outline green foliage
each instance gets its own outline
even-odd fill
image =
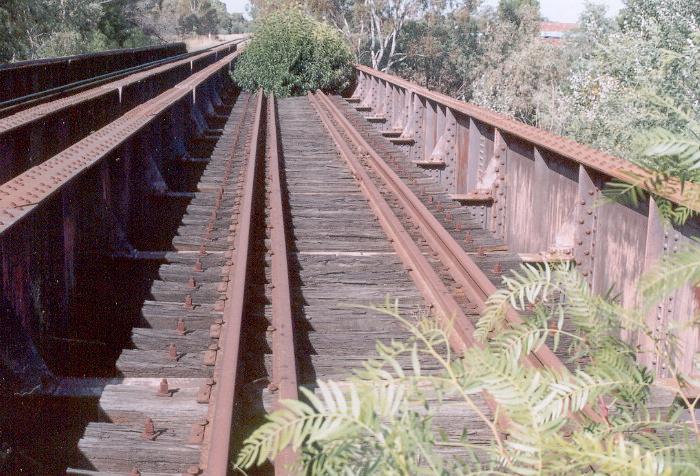
[[[540,110],[539,123],[554,131],[631,160],[644,155],[644,148],[640,148],[638,134],[643,131],[662,129],[673,134],[681,134],[687,130],[689,120],[700,118],[699,98],[700,72],[698,61],[700,23],[691,10],[696,12],[697,2],[646,0],[629,1],[617,25],[605,19],[601,10],[589,9],[583,18],[580,31],[568,41],[566,70],[561,82]]]
[[[370,474],[369,470],[384,474],[391,474],[391,467],[407,465],[406,459],[416,456],[417,448],[411,442],[411,438],[392,429],[395,417],[406,419],[400,424],[418,428],[423,426],[417,412],[401,410],[402,406],[406,407],[406,386],[399,383],[362,388],[352,383],[342,385],[333,381],[319,383],[317,395],[305,388],[300,389],[309,403],[297,401],[284,401],[285,410],[270,416],[271,425],[265,425],[251,437],[250,442],[239,455],[238,464],[246,467],[264,462],[271,452],[289,445],[297,449],[303,445],[313,448],[306,458],[305,464],[312,467],[322,464],[326,469],[333,468],[345,474]],[[348,462],[346,456],[351,447],[352,441],[360,441],[372,434],[378,438],[368,440],[362,449],[362,454],[356,453],[358,462]],[[332,445],[334,441],[343,440],[350,445]],[[344,462],[336,461],[337,457],[342,455]]]
[[[511,116],[530,124],[536,123],[541,109],[561,81],[562,71],[565,67],[565,58],[561,48],[541,40],[538,35],[539,11],[525,4],[517,10],[517,20],[504,19],[501,15],[489,16],[482,29],[480,40],[481,53],[472,67],[472,75],[469,98],[472,102]]]
[[[331,27],[304,14],[298,8],[273,12],[261,19],[257,25],[253,39],[243,55],[238,62],[233,76],[235,81],[244,89],[255,90],[261,87],[281,97],[304,94],[309,91],[320,89],[327,91],[341,91],[348,85],[351,72],[351,53],[340,35]]]
[[[666,362],[679,383],[686,379],[675,369],[673,353],[667,350],[670,337],[660,337],[644,324],[649,305],[684,285],[700,283],[700,263],[697,248],[668,257],[644,282],[641,289],[646,304],[639,309],[625,310],[608,297],[593,294],[582,276],[568,266],[544,267],[523,266],[520,271],[504,279],[504,288],[490,297],[479,321],[477,335],[484,347],[471,347],[459,356],[451,353],[448,345],[450,329],[441,329],[433,318],[412,322],[399,315],[397,302],[377,309],[398,319],[413,335],[409,340],[377,345],[378,358],[370,361],[348,383],[318,382],[318,391],[303,390],[307,402],[286,402],[248,440],[236,463],[245,469],[274,457],[288,444],[302,454],[292,474],[471,474],[568,475],[591,474],[640,475],[695,474],[700,470],[699,429],[695,414],[681,411],[651,416],[645,409],[653,378],[636,360],[635,350],[616,336],[626,332],[646,336],[660,362]],[[458,399],[482,419],[483,427],[491,432],[491,443],[484,445],[469,440],[475,429],[466,426],[461,437],[444,439],[433,426],[433,419],[444,399]],[[569,340],[570,372],[562,374],[524,364],[545,343],[556,349],[564,340]],[[531,316],[521,325],[506,324],[505,311],[510,307],[521,311],[532,310]],[[495,414],[481,411],[479,401],[485,391],[497,406]],[[467,458],[447,458],[437,449],[445,445],[471,455]],[[589,419],[592,410],[602,417],[602,421]],[[503,440],[501,425],[505,422],[508,438]],[[684,397],[686,408],[695,405]]]
[[[512,23],[519,24],[523,18],[522,12],[526,9],[533,10],[539,12],[540,5],[539,4],[539,0],[500,0],[498,4],[498,13],[500,17]]]
[[[397,54],[401,59],[394,68],[396,74],[429,88],[449,92],[454,95],[462,95],[465,90],[471,71],[470,67],[478,53],[478,36],[479,26],[474,16],[465,8],[456,11],[442,12],[431,11],[421,20],[408,21],[400,34],[398,42],[399,48]]]
[[[231,13],[233,14],[228,14],[226,18],[222,21],[220,27],[220,31],[227,34],[239,34],[247,32],[249,29],[249,23],[242,14],[238,13]]]
[[[697,191],[688,191],[687,183],[700,184],[700,124],[694,118],[672,104],[668,104],[668,109],[675,108],[679,115],[687,117],[687,132],[678,134],[659,127],[637,136],[637,155],[632,156],[631,161],[643,169],[646,174],[631,182],[612,181],[604,191],[609,198],[630,203],[635,206],[646,199],[650,194],[654,196],[662,217],[675,223],[681,225],[697,213],[693,208],[697,209],[700,199]],[[677,205],[661,197],[669,191],[669,183],[672,180],[679,183],[681,192],[686,202],[696,206]],[[659,103],[663,103],[662,98],[655,98]]]
[[[504,334],[526,335],[526,330],[532,328],[552,331],[551,344],[554,351],[558,348],[562,338],[569,341],[567,352],[571,357],[571,363],[590,362],[582,368],[586,375],[614,380],[624,375],[623,380],[632,381],[611,392],[615,394],[619,405],[634,406],[644,402],[645,396],[638,390],[650,379],[645,370],[638,367],[634,360],[635,350],[619,337],[621,331],[627,333],[636,333],[644,330],[643,314],[621,308],[613,303],[608,296],[594,294],[582,276],[567,265],[554,268],[523,265],[520,271],[504,278],[502,288],[490,296],[478,325],[475,336],[484,343],[495,333]],[[509,330],[505,318],[508,307],[524,312],[533,305],[533,316],[522,329]]]
[[[219,0],[103,0],[8,0],[0,3],[0,62],[76,54],[107,49],[140,47],[178,39],[178,35],[200,34],[237,33],[247,31],[248,23],[240,14],[228,14],[224,3]]]
[[[107,2],[96,0],[38,0],[29,2],[16,0],[11,0],[0,5],[0,61],[11,61],[44,57],[69,55],[115,48],[144,46],[154,43],[154,39],[137,26],[133,17],[133,12],[136,6],[136,0],[118,0]]]
[[[700,1],[696,0],[625,0],[625,8],[620,12],[619,23],[623,31],[638,34],[650,38],[659,38],[659,47],[672,50],[679,50],[683,48],[687,38],[697,31],[700,24]]]
[[[409,56],[417,57],[426,54],[415,50],[416,44],[411,39],[411,34],[404,35],[404,28],[411,24],[421,27],[434,16],[441,16],[451,10],[460,15],[462,10],[472,8],[482,0],[252,0],[249,11],[256,20],[274,12],[295,7],[301,8],[304,12],[331,25],[336,30],[340,32],[351,48],[356,62],[369,65],[383,71],[392,71]],[[451,44],[458,45],[455,40]]]
[[[217,34],[223,31],[228,33],[232,26],[233,18],[227,13],[225,5],[220,0],[199,0],[190,4],[191,8],[185,13],[180,16],[178,20],[178,30],[183,34],[196,34],[200,35]],[[242,20],[239,17],[237,21]]]
[[[77,55],[82,53],[109,49],[106,37],[98,32],[86,37],[80,33],[75,31],[59,31],[51,33],[41,45],[37,49],[36,53],[38,57],[51,57]]]
[[[17,60],[27,57],[29,46],[26,41],[23,41],[24,31],[28,31],[27,28],[31,28],[32,19],[43,13],[40,5],[26,5],[20,0],[9,0],[0,5],[0,61],[4,62]]]
[[[423,16],[408,22],[401,32],[398,51],[401,61],[394,67],[398,74],[427,86],[512,116],[533,125],[540,117],[539,110],[545,106],[566,70],[566,59],[563,49],[539,39],[539,9],[538,2],[528,0],[502,1],[497,10],[478,10],[479,2],[466,2],[457,9],[431,9]]]
[[[303,388],[305,402],[285,402],[248,440],[236,463],[243,469],[273,458],[288,444],[301,455],[291,474],[339,474],[440,475],[463,474],[573,475],[588,474],[641,475],[697,474],[700,469],[699,429],[693,414],[650,415],[644,407],[653,379],[636,361],[634,353],[611,333],[624,329],[644,333],[653,339],[653,333],[644,326],[643,312],[624,311],[612,301],[591,294],[581,275],[567,267],[545,268],[526,267],[506,281],[505,289],[491,297],[478,325],[484,347],[472,347],[459,356],[451,353],[448,343],[450,330],[438,327],[435,319],[408,320],[399,315],[397,302],[376,309],[398,319],[412,334],[409,340],[377,345],[377,356],[346,383],[319,381],[315,393]],[[485,444],[469,440],[476,428],[465,427],[461,437],[440,436],[432,421],[445,399],[459,400],[482,420],[479,425],[491,434],[491,443]],[[548,340],[551,345],[556,336],[574,339],[570,373],[558,374],[523,363]],[[533,317],[520,326],[505,326],[503,310],[508,305],[518,308],[534,307]],[[471,456],[464,458],[449,458],[437,449],[446,446]],[[498,407],[495,413],[481,411],[485,391]],[[591,408],[603,417],[602,423],[589,420]],[[560,324],[562,312],[566,315],[567,328]],[[509,435],[504,440],[502,424]]]

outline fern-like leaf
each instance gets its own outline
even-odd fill
[[[659,264],[643,277],[640,287],[641,292],[645,299],[648,306],[653,306],[661,299],[686,285],[696,286],[700,281],[700,248],[698,243],[694,246],[685,248],[675,253],[665,256]]]
[[[656,129],[646,134],[645,140],[647,145],[643,152],[644,155],[651,158],[675,157],[681,160],[676,166],[690,170],[700,168],[700,141],[691,137],[684,137],[663,129]]]

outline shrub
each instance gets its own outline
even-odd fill
[[[300,456],[290,474],[471,475],[529,475],[552,476],[579,475],[660,476],[700,474],[700,423],[696,414],[688,411],[700,402],[681,391],[667,413],[646,409],[652,390],[653,373],[636,360],[636,349],[617,336],[636,333],[650,343],[647,352],[673,375],[673,383],[658,381],[654,387],[676,395],[677,389],[700,384],[674,365],[681,349],[677,331],[697,323],[673,323],[661,334],[645,322],[650,311],[662,299],[685,285],[700,283],[700,252],[697,246],[665,257],[640,283],[641,306],[628,310],[607,296],[595,295],[582,275],[569,264],[538,267],[527,265],[503,279],[503,288],[490,296],[476,327],[475,338],[482,343],[457,354],[449,350],[451,328],[443,329],[437,320],[427,317],[417,321],[400,315],[398,304],[389,302],[375,309],[394,317],[412,333],[409,339],[376,344],[378,357],[367,362],[348,382],[318,381],[317,392],[301,387],[303,401],[286,400],[246,441],[236,463],[245,470],[277,456],[289,444]],[[480,418],[478,425],[465,418],[463,431],[449,435],[432,424],[445,400],[460,401]],[[559,373],[524,362],[546,342],[555,350],[564,345],[571,373]],[[506,325],[505,318],[509,306],[520,312],[532,310],[522,324]],[[477,400],[485,390],[498,408],[492,413],[480,412]]]
[[[252,91],[261,87],[281,97],[304,94],[309,91],[321,89],[327,92],[337,92],[348,86],[351,69],[351,52],[338,32],[331,27],[305,15],[299,9],[279,10],[263,18],[256,27],[253,39],[247,49],[238,62],[233,78],[244,89]]]

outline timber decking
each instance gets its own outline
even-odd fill
[[[315,379],[345,379],[366,360],[376,355],[376,340],[389,341],[406,339],[408,334],[395,319],[377,312],[350,307],[360,305],[381,305],[387,297],[398,300],[403,317],[414,318],[425,314],[425,303],[392,247],[343,159],[339,155],[307,98],[294,98],[279,101],[279,112],[290,212],[294,229],[295,258],[298,262],[300,289],[304,304],[300,318],[308,326],[307,336],[297,336],[307,344],[306,352],[312,353],[312,368],[302,367],[301,384],[312,385]],[[434,424],[452,439],[458,439],[466,426],[475,443],[488,441],[488,431],[471,410],[457,400],[448,397],[435,415]],[[476,400],[482,411],[489,412],[481,397],[477,395]],[[424,371],[435,370],[435,362],[425,362]],[[309,130],[319,131],[311,135],[305,134]]]
[[[124,380],[105,386],[99,401],[100,421],[89,424],[79,444],[82,462],[68,472],[80,475],[85,470],[126,474],[135,467],[146,474],[181,474],[200,462],[201,445],[192,442],[193,427],[208,420],[208,405],[197,402],[198,393],[212,375],[213,366],[205,362],[206,352],[218,341],[210,336],[210,328],[222,314],[215,304],[221,297],[222,271],[226,263],[230,221],[238,205],[236,183],[242,155],[250,130],[249,96],[242,93],[236,103],[199,182],[199,188],[187,208],[172,246],[179,251],[168,253],[150,290],[150,296],[142,308],[140,320],[131,335],[131,346],[123,351],[116,364],[117,370]],[[156,437],[152,440],[142,438],[146,418],[152,418]],[[156,396],[162,378],[168,379],[170,396]],[[179,319],[185,324],[184,333],[177,330]],[[175,345],[175,359],[170,355],[169,347]],[[222,189],[220,200],[214,191]],[[195,269],[199,261],[202,271]]]
[[[145,474],[158,476],[182,474],[191,466],[206,464],[207,445],[190,441],[198,428],[209,432],[212,407],[196,402],[214,372],[210,352],[218,350],[217,319],[221,317],[222,279],[230,271],[236,212],[240,203],[242,160],[251,135],[253,99],[242,94],[230,116],[207,164],[171,245],[176,250],[166,253],[129,343],[115,365],[122,378],[104,383],[99,400],[100,421],[89,424],[79,445],[80,460],[70,474],[124,474],[136,467]],[[314,389],[317,379],[345,380],[376,354],[376,341],[406,340],[410,335],[394,318],[362,306],[381,305],[387,298],[398,299],[402,315],[412,320],[429,314],[424,300],[379,223],[357,182],[307,97],[278,100],[280,154],[287,232],[295,347],[299,384]],[[251,264],[242,331],[232,442],[234,455],[244,440],[276,406],[277,389],[272,379],[272,336],[270,271],[269,188],[268,181],[253,203]],[[416,167],[409,156],[339,97],[333,98],[345,115],[496,285],[503,274],[520,265],[522,260],[452,198],[438,180],[439,170]],[[465,451],[448,444],[466,436],[475,447],[492,442],[490,428],[459,398],[446,395],[439,406],[432,395],[434,428],[447,437],[447,444],[437,446],[444,455],[465,456]],[[475,324],[478,313],[403,208],[362,157],[370,177],[391,209],[466,314]],[[146,419],[152,418],[156,431],[154,440],[141,437]],[[172,396],[155,396],[162,378],[167,378]],[[472,396],[482,414],[490,414],[483,395]],[[421,356],[423,372],[440,371],[433,362]],[[667,396],[655,396],[651,407],[667,407]],[[272,466],[254,469],[250,474],[271,474]],[[557,352],[564,361],[566,345],[564,341]],[[177,331],[178,320],[184,321],[186,332]],[[407,369],[411,364],[408,358],[399,361]]]
[[[452,199],[448,189],[438,181],[439,171],[427,169],[416,166],[400,145],[395,145],[370,123],[348,102],[337,96],[332,98],[353,125],[392,168],[452,236],[471,257],[493,284],[500,288],[502,276],[520,268],[522,261],[519,255],[508,250],[506,243],[481,225],[480,219],[472,215],[462,205]],[[444,264],[434,257],[431,262],[458,300],[462,297],[459,288],[450,276]],[[570,343],[570,337],[563,335],[555,353],[569,368],[573,368],[575,363],[570,361],[567,350]],[[413,237],[419,243],[423,242],[419,232],[414,228],[407,226]],[[475,325],[479,315],[463,305],[466,314],[471,316]],[[395,213],[402,215],[402,211],[394,206]],[[566,322],[563,329],[570,330],[570,326]],[[403,221],[409,222],[408,218],[404,216]]]

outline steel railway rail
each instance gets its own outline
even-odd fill
[[[269,192],[269,216],[271,268],[272,330],[272,388],[277,392],[277,399],[298,399],[298,373],[294,333],[293,313],[287,245],[289,238],[286,231],[290,224],[285,221],[285,204],[283,198],[282,169],[280,161],[278,138],[279,132],[275,99],[273,95],[268,100],[267,123],[268,180]],[[294,462],[295,454],[288,448],[282,452],[275,461],[275,473],[279,475],[286,474],[285,468]]]
[[[269,296],[272,306],[271,329],[272,364],[269,389],[278,398],[297,398],[297,378],[286,232],[279,157],[277,153],[277,127],[274,98],[268,99],[266,108],[263,93],[258,93],[250,122],[247,98],[230,139],[227,134],[222,137],[207,168],[216,167],[199,189],[185,216],[198,213],[196,207],[212,201],[202,202],[203,196],[212,195],[217,199],[200,214],[212,211],[205,227],[195,228],[203,231],[197,254],[222,252],[225,261],[180,271],[177,275],[179,282],[168,281],[152,287],[152,294],[162,305],[171,302],[187,281],[191,290],[187,295],[183,309],[170,319],[170,324],[151,321],[150,340],[159,339],[160,344],[142,343],[145,330],[135,329],[132,337],[136,350],[124,350],[116,366],[131,381],[126,385],[115,382],[105,390],[99,408],[113,420],[121,415],[120,423],[132,428],[145,425],[140,441],[130,438],[119,425],[88,426],[79,447],[89,465],[100,471],[123,471],[133,461],[132,474],[158,470],[163,474],[191,474],[226,475],[231,469],[232,430],[238,417],[233,413],[241,394],[240,386],[245,357],[241,350],[242,332],[250,310],[252,270],[258,264],[254,258],[258,229],[263,223],[256,219],[256,215],[264,214],[260,196],[268,196],[268,228],[271,240],[269,249],[271,285]],[[193,322],[192,311],[200,306],[211,306],[209,339],[197,338],[201,327]],[[168,403],[154,407],[149,403],[161,397],[176,400],[179,395],[170,395],[169,382],[175,382],[183,395],[176,407],[178,412],[167,412]],[[287,474],[285,469],[295,456],[289,450],[275,461],[275,474]],[[212,247],[212,237],[221,229],[228,229],[227,248]],[[140,401],[133,396],[128,397],[131,401],[115,402],[112,396],[134,394],[128,387],[141,384]],[[203,348],[204,367],[195,365],[189,356],[198,354],[194,340]],[[250,128],[244,161],[239,155],[243,128]],[[166,344],[174,327],[188,341]],[[219,294],[202,294],[198,288],[214,286],[217,275],[221,281],[216,288]],[[184,221],[179,230],[180,235],[194,236]],[[170,256],[168,267],[183,263],[183,258]],[[203,379],[195,398],[191,390],[194,381]],[[188,440],[178,428],[192,426]],[[201,448],[199,463],[193,462],[195,448]],[[148,416],[135,408],[143,405],[151,410]],[[86,474],[85,470],[71,467],[70,474]],[[198,404],[209,403],[208,411],[196,410]],[[173,364],[164,369],[160,362],[169,358]],[[155,385],[160,377],[160,384],[149,396],[148,388]],[[231,182],[234,172],[238,173],[235,188]],[[234,211],[230,217],[222,216],[228,209]],[[227,197],[236,196],[229,208]],[[168,357],[172,345],[176,357]],[[194,415],[208,415],[192,421]],[[129,454],[125,454],[120,448],[129,448]],[[219,168],[214,160],[224,162]],[[149,355],[153,348],[159,355]],[[184,455],[177,455],[178,446]]]
[[[256,198],[262,186],[260,171],[265,112],[263,96],[258,93],[257,98],[241,97],[230,118],[178,229],[181,240],[184,235],[198,250],[169,253],[159,272],[160,279],[152,284],[149,308],[180,305],[179,309],[156,315],[151,308],[142,311],[146,321],[132,331],[133,349],[124,350],[116,364],[121,374],[131,380],[130,384],[116,382],[106,388],[100,400],[100,409],[113,419],[121,415],[118,424],[90,423],[78,446],[86,461],[83,467],[93,467],[102,472],[157,472],[161,474],[201,474],[202,469],[207,469],[208,474],[226,474],[229,437],[231,433],[235,390],[240,353],[238,343],[244,315],[250,268],[248,261],[253,243],[254,216],[258,207]],[[124,428],[134,431],[144,428],[139,438],[132,438]],[[68,472],[82,475],[85,470],[74,467]],[[112,395],[125,395],[124,401],[115,402]]]
[[[417,284],[424,290],[426,299],[435,306],[435,317],[445,320],[444,325],[456,331],[452,344],[456,351],[461,351],[465,348],[480,345],[473,337],[474,329],[472,321],[481,312],[489,295],[496,291],[495,286],[455,239],[353,126],[333,102],[321,91],[311,97],[320,115],[324,116],[324,124],[361,183],[368,197],[399,251]],[[428,244],[430,253],[434,253],[453,281],[445,283],[422,255],[415,242],[415,238],[409,238],[405,226],[413,226],[419,230],[420,238]],[[542,345],[526,361],[531,365],[561,373],[567,373],[566,365],[547,347]],[[402,225],[376,187],[381,188],[396,201],[396,205],[408,219],[406,225]],[[506,312],[506,319],[512,324],[519,324],[524,321],[512,308]],[[585,413],[595,421],[601,419],[593,410],[586,408]],[[454,297],[458,294],[466,298],[460,305]],[[494,403],[489,399],[491,410],[495,410]],[[367,170],[371,170],[376,179],[370,177]]]
[[[262,211],[255,207],[256,196],[267,195],[269,244],[270,272],[270,286],[269,297],[272,309],[270,326],[267,330],[271,337],[272,362],[269,389],[279,399],[297,399],[298,386],[291,298],[286,229],[278,145],[278,131],[274,96],[269,98],[265,109],[262,90],[258,94],[256,110],[245,172],[240,208],[234,218],[235,240],[230,263],[226,304],[224,308],[221,346],[223,350],[220,364],[215,371],[215,394],[212,431],[209,437],[210,447],[203,466],[209,476],[223,476],[231,470],[231,437],[235,420],[234,409],[241,394],[239,373],[244,365],[241,360],[245,358],[241,350],[242,329],[246,320],[246,302],[251,301],[251,268],[260,265],[252,260],[254,215]],[[275,475],[287,474],[286,467],[294,460],[294,454],[288,448],[275,462]],[[263,173],[265,185],[263,190]]]
[[[239,211],[236,218],[235,251],[229,251],[233,259],[229,263],[229,282],[226,293],[226,302],[223,313],[223,325],[221,341],[222,352],[221,363],[215,374],[219,379],[215,388],[214,407],[214,415],[207,464],[208,472],[213,475],[225,475],[228,471],[231,440],[231,431],[234,419],[234,399],[238,377],[241,337],[245,308],[246,296],[249,291],[248,276],[250,272],[251,236],[255,197],[260,183],[260,155],[262,151],[258,148],[264,132],[263,119],[264,96],[259,92],[258,96],[249,151],[245,167],[245,174],[241,184],[243,188]]]
[[[339,128],[349,139],[354,147],[360,151],[367,163],[389,191],[400,200],[400,207],[405,210],[419,228],[422,236],[439,256],[457,285],[462,289],[470,304],[470,309],[481,313],[486,299],[497,289],[456,240],[451,236],[440,222],[351,124],[342,113],[324,93],[317,93],[315,97],[319,99]],[[535,350],[536,361],[532,364],[562,372],[565,368],[561,361],[547,348]],[[522,324],[522,318],[511,308],[506,314],[506,318],[513,324]]]

